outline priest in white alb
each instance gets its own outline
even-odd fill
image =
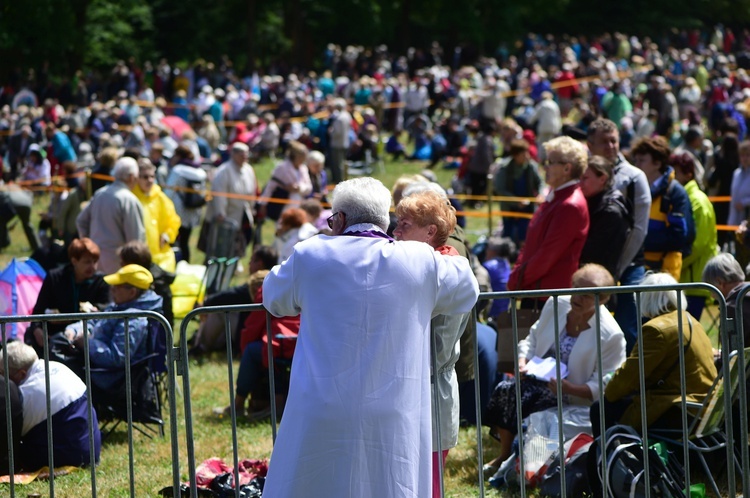
[[[389,221],[390,193],[379,181],[371,178],[359,178],[339,183],[334,192],[330,223],[334,236],[320,235],[297,244],[291,258],[274,268],[265,280],[263,305],[275,316],[301,315],[301,326],[292,367],[289,393],[264,490],[264,498],[319,496],[328,498],[409,497],[431,497],[431,459],[430,320],[434,315],[464,313],[472,310],[478,295],[478,286],[467,259],[440,255],[425,243],[394,241],[384,233]]]

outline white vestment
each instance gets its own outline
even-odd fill
[[[264,282],[264,306],[275,316],[301,315],[301,326],[293,362],[289,394],[263,494],[269,498],[318,496],[328,498],[409,497],[431,497],[432,454],[429,331],[432,316],[469,312],[477,300],[478,286],[466,258],[442,256],[422,242],[391,242],[382,238],[322,235],[297,244],[291,257],[282,265],[274,267]]]

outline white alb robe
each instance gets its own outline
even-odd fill
[[[407,497],[431,497],[431,460],[430,321],[433,315],[467,313],[477,301],[478,286],[467,259],[440,255],[426,244],[417,242],[392,242],[379,238],[322,235],[297,244],[291,257],[283,264],[274,268],[265,280],[263,305],[275,316],[301,315],[301,326],[293,362],[289,394],[263,494],[271,498],[317,496],[330,498]]]

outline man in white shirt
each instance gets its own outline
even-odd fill
[[[384,233],[389,221],[390,193],[379,181],[371,178],[358,178],[338,184],[333,194],[333,215],[328,219],[334,236],[320,235],[297,244],[291,257],[284,264],[274,267],[264,282],[264,305],[275,317],[301,315],[301,327],[292,368],[289,394],[263,494],[274,498],[308,496],[313,489],[316,496],[355,496],[359,498],[390,496],[417,497],[431,496],[430,320],[434,315],[465,313],[472,309],[478,295],[478,286],[467,259],[440,255],[422,242],[396,242]]]
[[[349,150],[350,144],[350,136],[352,118],[350,114],[346,109],[346,101],[342,99],[337,99],[333,105],[334,112],[331,117],[331,123],[329,128],[330,140],[330,162],[329,167],[331,171],[331,180],[336,184],[343,180],[343,170],[347,151]]]
[[[254,170],[247,161],[249,156],[249,148],[245,143],[237,142],[232,145],[230,159],[219,167],[211,185],[211,189],[213,196],[207,208],[206,219],[211,222],[222,223],[229,220],[240,230],[243,226],[243,222],[247,221],[252,228],[254,220],[251,209],[252,203],[249,198],[239,198],[235,196],[257,196],[257,185]],[[243,257],[249,239],[247,235],[238,230],[238,256]]]

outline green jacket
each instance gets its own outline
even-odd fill
[[[476,323],[470,319],[460,339],[460,356],[455,365],[456,374],[459,382],[463,382],[474,379],[474,371],[473,367],[474,359],[474,344],[476,332]],[[460,255],[468,259],[469,255],[466,243],[466,237],[464,231],[460,226],[456,225],[454,231],[450,234],[446,244],[456,249]]]
[[[703,270],[708,260],[719,253],[719,249],[717,243],[716,218],[713,206],[706,195],[701,191],[696,181],[691,179],[684,187],[688,195],[692,210],[696,233],[696,237],[692,246],[692,251],[690,255],[683,258],[680,283],[701,282]],[[711,297],[711,293],[707,290],[690,290],[685,292],[687,295]]]
[[[539,166],[535,161],[531,160],[525,164],[519,165],[514,162],[510,156],[501,160],[498,168],[493,177],[494,195],[513,197],[536,197],[541,190],[543,183],[539,171]],[[533,202],[526,206],[522,206],[518,203],[505,201],[500,203],[501,209],[505,211],[527,212],[533,213],[536,205]],[[520,180],[522,180],[521,184],[524,188],[526,192],[518,191],[515,187]]]
[[[647,408],[647,424],[651,425],[674,406],[679,408],[681,403],[681,382],[679,364],[679,344],[677,312],[673,311],[652,319],[643,326],[643,354],[646,391],[645,400]],[[685,360],[686,396],[688,401],[702,402],[717,375],[717,371],[714,365],[712,345],[699,321],[692,318],[692,336],[688,321],[689,313],[683,313],[683,345],[688,345],[685,349]],[[639,387],[639,349],[637,345],[623,364],[616,372],[606,387],[605,396],[608,401],[613,402],[634,394],[633,401],[619,418],[619,423],[631,426],[640,431],[641,425],[640,405],[642,396],[638,395]],[[663,380],[663,384],[659,386],[659,380]],[[679,424],[682,420],[674,420]]]

